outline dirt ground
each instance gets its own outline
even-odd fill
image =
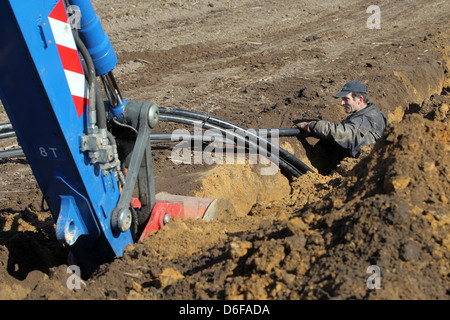
[[[449,21],[450,1],[440,0],[379,0],[372,3],[380,7],[381,29],[368,28],[367,22],[371,15],[367,1],[353,0],[280,0],[276,1],[230,0],[115,1],[93,0],[93,4],[116,50],[119,60],[115,74],[124,97],[129,100],[151,101],[161,106],[194,110],[213,115],[252,129],[292,127],[295,121],[305,119],[341,120],[346,115],[333,96],[349,80],[359,80],[367,86],[372,101],[388,116],[390,124],[382,140],[372,147],[364,148],[359,159],[345,159],[334,169],[316,138],[280,137],[280,144],[316,171],[290,181],[281,174],[263,177],[253,165],[180,165],[171,160],[171,143],[153,148],[157,192],[227,198],[236,208],[236,216],[213,222],[174,219],[160,231],[127,249],[123,256],[108,264],[83,281],[80,289],[67,289],[67,249],[57,242],[50,213],[41,210],[41,194],[27,161],[22,158],[0,160],[0,299],[157,299],[161,300],[200,299],[290,300],[305,299],[450,299],[450,138],[448,117],[450,101]],[[370,289],[367,285],[371,265],[380,269],[381,289]],[[17,148],[16,139],[0,139],[0,150]],[[161,122],[155,132],[172,132],[174,125]],[[1,106],[0,123],[10,122]]]

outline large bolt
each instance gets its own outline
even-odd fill
[[[151,129],[155,128],[159,121],[159,108],[157,105],[153,104],[149,109],[147,117],[148,117],[148,124]]]
[[[164,213],[163,220],[163,224],[165,225],[170,222],[171,218],[171,217],[167,212],[165,215]]]
[[[122,209],[118,212],[113,212],[112,216],[111,217],[111,224],[113,229],[120,232],[125,232],[129,230],[131,226],[132,220],[132,215],[129,209],[127,208],[123,208],[125,209]]]

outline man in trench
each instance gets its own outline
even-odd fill
[[[300,130],[307,133],[312,136],[323,140],[326,144],[327,153],[333,153],[335,166],[344,158],[349,157],[357,158],[359,156],[361,145],[371,145],[381,138],[387,125],[387,119],[384,113],[371,103],[370,103],[367,91],[363,84],[357,81],[352,81],[345,84],[341,91],[333,97],[341,100],[341,104],[349,116],[339,123],[323,121],[302,122],[295,124]]]

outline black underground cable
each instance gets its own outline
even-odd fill
[[[3,133],[0,133],[0,139],[4,139],[12,137],[15,137],[16,135],[17,134],[13,131],[9,132]]]
[[[197,141],[201,143],[208,142],[219,142],[231,143],[235,144],[237,142],[224,137],[222,133],[220,136],[216,135],[206,135],[198,134],[190,135],[192,134],[179,135],[175,135],[163,133],[153,133],[151,136],[151,143],[155,144],[166,143],[170,143],[182,141],[186,141],[193,142]],[[297,170],[291,165],[288,163],[281,163],[280,167],[283,173],[288,172],[290,176],[298,177],[303,174]],[[274,162],[283,162],[284,160],[277,158]],[[270,156],[273,158],[273,155]]]
[[[24,155],[23,150],[21,149],[14,149],[10,150],[0,151],[0,159],[10,158],[19,157],[23,157]]]
[[[272,150],[278,147],[280,156],[296,166],[296,167],[300,168],[302,172],[314,171],[294,156],[279,146],[274,144],[268,140],[261,137],[257,135],[253,132],[243,127],[219,118],[199,113],[194,111],[172,108],[168,108],[160,107],[160,112],[164,114],[171,114],[194,118],[196,119],[215,124],[224,128],[234,130],[238,132],[242,131],[246,136],[253,136],[253,138],[261,140],[264,143],[271,146]]]
[[[160,107],[160,119],[163,120],[181,123],[193,126],[199,126],[206,129],[212,129],[216,130],[226,137],[232,136],[235,143],[242,142],[248,147],[255,148],[262,154],[269,155],[273,158],[274,153],[279,155],[276,159],[282,171],[292,176],[297,177],[309,171],[315,172],[307,166],[296,157],[277,145],[266,139],[263,136],[269,137],[276,132],[276,136],[296,136],[301,132],[296,128],[287,128],[259,130],[250,130],[219,118],[213,117],[196,112],[187,110]],[[168,134],[153,134],[151,139],[155,142],[159,141],[164,142],[172,141],[172,135]],[[191,139],[205,141],[206,136],[197,137],[191,136]],[[4,129],[9,128],[10,124],[2,124]],[[10,153],[3,153],[1,157],[8,157]],[[269,153],[269,146],[271,151]]]
[[[232,137],[234,140],[242,142],[246,146],[258,151],[261,154],[266,155],[270,154],[273,159],[274,155],[274,152],[270,152],[261,144],[245,138],[238,134],[233,131],[229,131],[219,126],[209,123],[203,122],[197,119],[194,119],[178,116],[162,113],[160,113],[160,120],[173,122],[180,123],[193,126],[199,126],[206,129],[211,129],[216,130],[221,133],[228,138]],[[271,160],[277,163],[284,174],[294,177],[302,176],[303,172],[290,163],[281,158],[278,157],[275,161]]]
[[[174,142],[176,141],[202,139],[202,136],[205,141],[211,141],[212,137],[216,137],[216,135],[200,134],[192,134],[190,133],[181,135],[181,134],[175,135],[171,133],[157,133],[153,132],[151,136],[153,141]],[[256,129],[255,132],[258,136],[269,138],[275,135],[278,137],[288,137],[297,136],[300,134],[300,130],[295,128],[282,128],[278,129]],[[133,131],[135,129],[132,127]]]
[[[11,123],[3,123],[1,124],[0,125],[0,131],[12,131],[13,129],[13,127]]]
[[[278,149],[278,153],[282,159],[284,159],[295,167],[299,169],[302,173],[311,172],[315,172],[296,157],[284,149],[268,140],[262,137],[247,129],[240,126],[216,117],[211,116],[199,113],[194,111],[172,108],[168,108],[160,107],[160,114],[165,115],[174,115],[183,116],[187,118],[191,118],[203,121],[206,123],[211,123],[225,129],[233,130],[236,132],[242,132],[245,136],[252,137],[258,141],[260,141],[258,144],[264,143],[272,148],[272,150]],[[299,134],[299,129],[293,129],[292,132],[298,132]]]

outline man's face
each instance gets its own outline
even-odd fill
[[[352,93],[349,93],[348,95],[342,98],[341,104],[344,108],[346,113],[350,114],[360,110],[363,106],[363,99],[361,96],[355,99],[353,98]]]

